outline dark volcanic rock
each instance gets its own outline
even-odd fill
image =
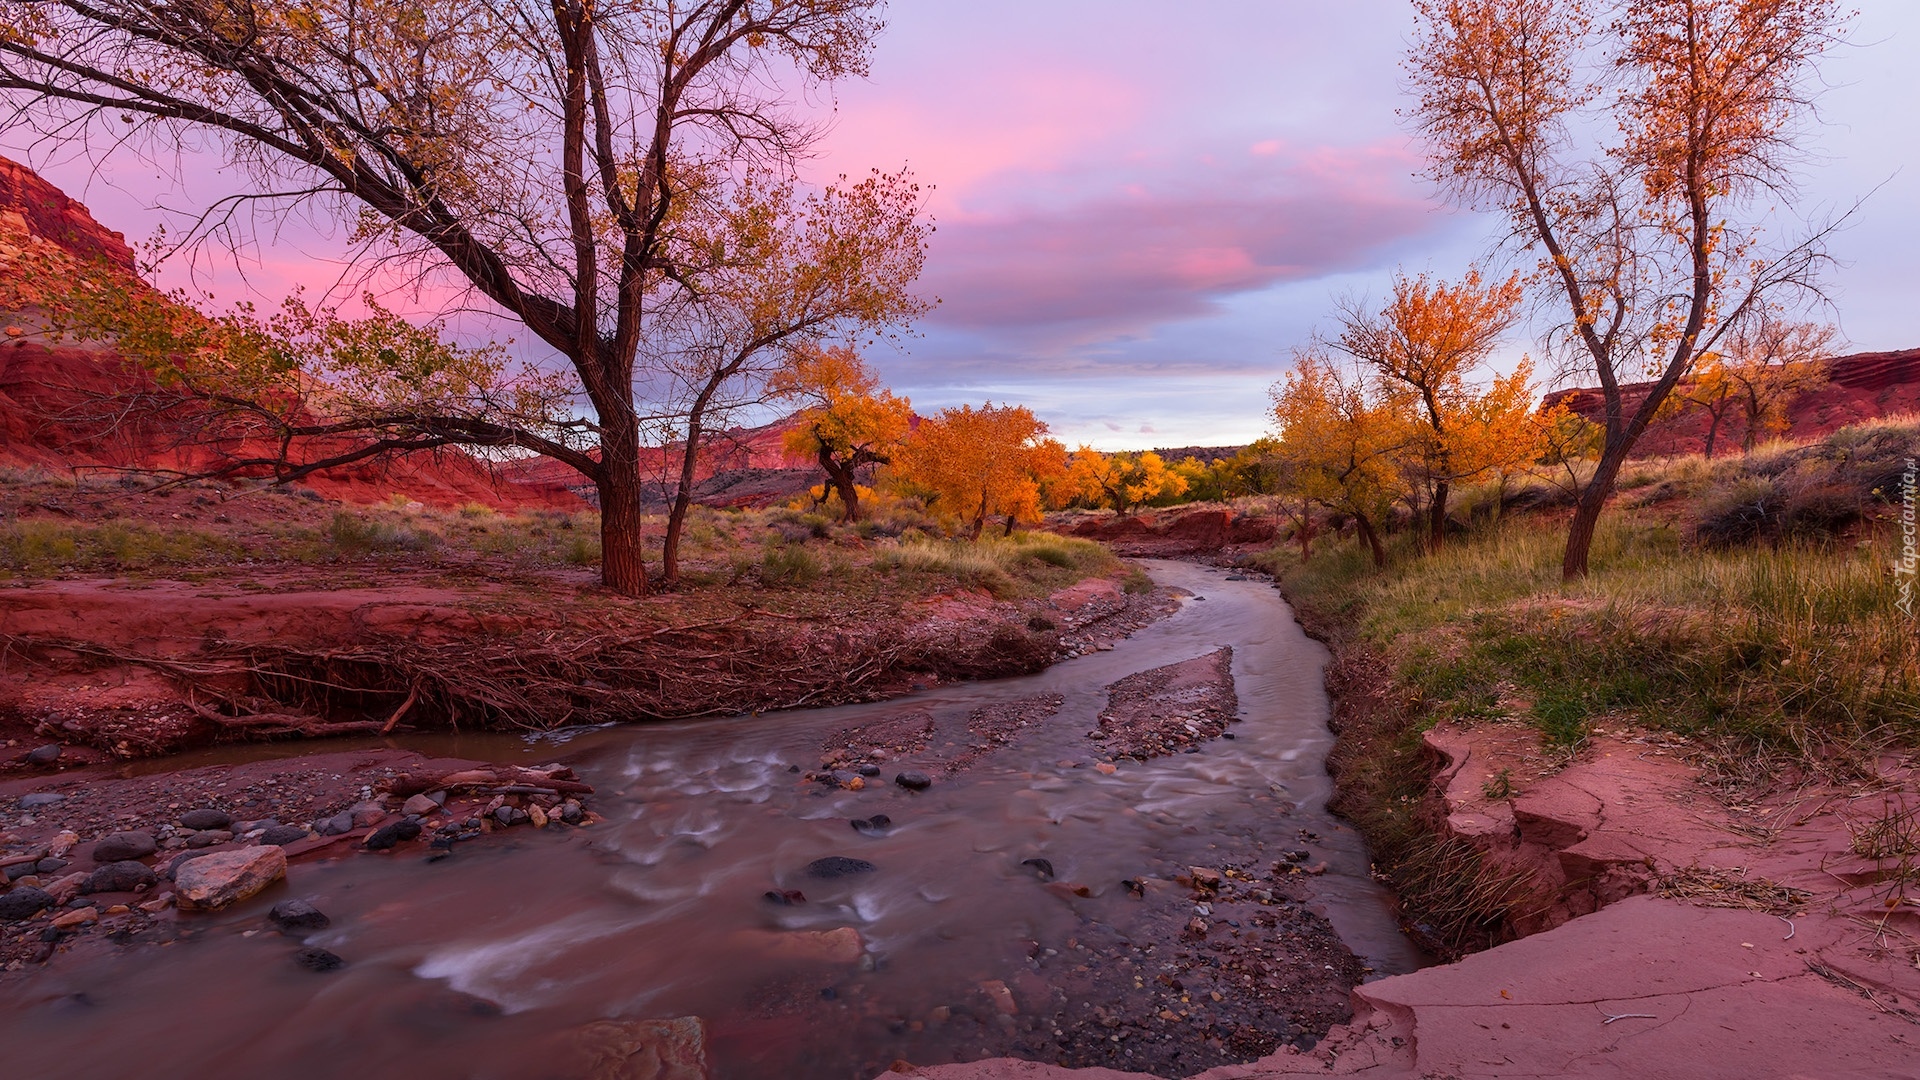
[[[895,779],[896,784],[909,790],[918,791],[925,790],[931,786],[932,780],[927,774],[916,771],[906,771],[898,774]]]
[[[0,894],[0,920],[15,921],[30,918],[46,908],[53,906],[54,898],[44,890],[29,886],[21,886]]]
[[[110,834],[98,842],[93,849],[93,858],[96,863],[105,864],[140,859],[153,854],[158,846],[153,836],[146,831],[127,831]]]
[[[293,843],[306,839],[310,835],[308,830],[295,826],[279,825],[265,829],[259,839],[260,843],[284,846]]]
[[[365,846],[371,850],[383,850],[392,848],[401,842],[413,840],[421,834],[422,828],[419,822],[411,819],[403,819],[379,828],[365,840]]]
[[[124,860],[103,865],[91,872],[83,886],[83,892],[89,893],[110,892],[131,892],[156,884],[158,877],[153,869],[138,861]]]
[[[49,744],[37,748],[29,752],[26,756],[26,760],[31,764],[38,766],[48,766],[54,764],[60,757],[64,748],[58,744]]]
[[[873,864],[864,860],[840,856],[830,856],[812,861],[806,868],[809,875],[817,878],[830,879],[876,871],[877,867]]]
[[[267,918],[283,931],[295,933],[326,929],[330,924],[330,918],[307,901],[299,899],[291,899],[275,904]]]
[[[180,826],[196,831],[219,830],[227,829],[232,823],[231,815],[217,809],[209,808],[202,808],[189,811],[177,819]]]

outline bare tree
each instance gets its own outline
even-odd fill
[[[1831,0],[1416,0],[1418,24],[1407,67],[1419,99],[1409,116],[1434,149],[1433,177],[1468,206],[1506,213],[1515,244],[1540,253],[1535,285],[1562,318],[1552,342],[1601,384],[1605,436],[1597,468],[1580,490],[1563,563],[1566,579],[1584,576],[1595,528],[1628,454],[1680,380],[1740,315],[1785,294],[1814,288],[1829,227],[1815,228],[1801,241],[1768,247],[1758,226],[1768,200],[1791,200],[1800,121],[1811,112],[1813,63],[1837,37],[1845,18]],[[1654,382],[1631,411],[1621,385],[1642,370]],[[1582,151],[1584,136],[1616,130],[1617,138]]]
[[[195,130],[211,134],[259,189],[245,199],[316,200],[355,227],[356,237],[426,273],[445,271],[518,321],[569,362],[590,417],[585,449],[510,423],[484,433],[488,443],[552,455],[593,480],[602,512],[604,583],[627,596],[645,593],[636,368],[653,306],[725,256],[688,241],[681,228],[695,209],[735,203],[748,166],[784,170],[818,137],[818,129],[788,110],[790,87],[862,74],[879,22],[876,0],[634,0],[609,6],[584,0],[357,0],[281,5],[242,0],[3,0],[0,8],[0,90],[8,94],[13,129],[69,146],[103,138],[110,150],[165,152]],[[449,428],[433,438],[462,442],[465,434]]]

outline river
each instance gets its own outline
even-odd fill
[[[713,721],[601,729],[543,738],[433,736],[405,743],[434,753],[526,763],[563,760],[599,789],[592,806],[608,820],[587,830],[499,833],[438,862],[366,855],[294,866],[288,885],[226,912],[191,917],[191,932],[169,945],[88,952],[0,986],[0,1040],[12,1075],[68,1076],[520,1078],[562,1074],[563,1034],[597,1018],[704,1017],[717,1079],[843,1080],[900,1058],[928,1064],[1005,1052],[1019,1043],[994,1024],[924,1023],[994,979],[1030,986],[1035,953],[1068,949],[1095,924],[1126,933],[1135,909],[1122,882],[1317,833],[1313,906],[1378,976],[1413,969],[1421,958],[1395,927],[1388,896],[1371,880],[1360,840],[1327,812],[1325,650],[1305,635],[1270,584],[1187,563],[1149,561],[1155,580],[1191,593],[1177,612],[1115,645],[1028,677],[945,686],[886,703]],[[817,767],[824,733],[912,709],[944,717],[1043,693],[1065,698],[1056,717],[922,793],[879,782],[863,791],[828,790],[793,773]],[[1129,674],[1208,653],[1230,645],[1241,718],[1229,739],[1106,774],[1093,769],[1089,739],[1110,684]],[[349,960],[345,968],[319,976],[288,961],[291,944],[264,924],[265,907],[290,895],[308,898],[334,921],[311,940]],[[842,926],[856,928],[865,947],[857,961],[822,965],[781,943]],[[808,863],[831,854],[870,861],[877,870],[828,881],[806,876]],[[1049,859],[1060,882],[1085,883],[1087,897],[1041,887],[1029,858]],[[875,836],[854,831],[848,822],[882,812],[894,825]],[[804,889],[806,904],[769,904],[766,892]]]

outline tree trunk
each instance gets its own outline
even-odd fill
[[[1563,561],[1563,581],[1574,581],[1588,574],[1588,558],[1598,522],[1633,440],[1623,439],[1606,447],[1591,479],[1582,492],[1569,528],[1567,547]]]
[[[675,498],[670,511],[663,546],[662,569],[660,579],[664,585],[679,581],[679,549],[686,519],[690,509],[699,448],[704,432],[697,416],[689,422]]]
[[[1011,537],[1015,534],[1016,520],[1015,515],[1009,514],[1006,519],[1003,535],[1006,537]]]
[[[1704,456],[1708,459],[1713,459],[1718,428],[1721,422],[1721,413],[1713,411],[1704,446]]]
[[[860,510],[855,473],[852,467],[843,466],[833,458],[831,451],[823,445],[818,448],[817,455],[818,461],[828,476],[830,483],[842,500],[844,515],[843,520],[849,523],[858,522]]]
[[[645,596],[649,589],[642,542],[641,489],[637,423],[615,421],[610,424],[603,419],[601,474],[596,483],[601,510],[602,580],[606,588],[627,597]]]
[[[1438,554],[1444,547],[1447,520],[1447,508],[1450,491],[1450,483],[1443,480],[1436,484],[1429,509],[1430,521],[1428,550],[1430,554]]]
[[[1381,540],[1366,515],[1356,512],[1354,516],[1357,531],[1369,548],[1376,567],[1385,567],[1387,563],[1387,556]]]
[[[1311,560],[1311,545],[1314,534],[1311,518],[1311,502],[1305,502],[1297,524],[1296,536],[1300,544],[1303,563]]]

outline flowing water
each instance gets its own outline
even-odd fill
[[[1223,838],[1317,832],[1330,870],[1315,881],[1320,907],[1349,947],[1380,974],[1412,969],[1420,959],[1398,931],[1357,837],[1327,814],[1325,650],[1305,636],[1272,586],[1188,563],[1154,562],[1153,577],[1193,593],[1177,613],[1102,651],[1024,678],[942,687],[893,702],[717,721],[596,730],[565,739],[435,738],[406,744],[428,752],[526,763],[564,759],[599,789],[591,804],[608,821],[587,830],[499,833],[439,862],[365,855],[294,867],[290,884],[227,912],[191,918],[198,933],[172,944],[58,957],[46,970],[0,989],[0,1040],[11,1075],[111,1076],[137,1071],[173,1076],[499,1078],[555,1075],[565,1032],[598,1018],[705,1017],[717,1078],[843,1078],[902,1056],[923,1065],[997,1050],[977,1029],[902,1024],[1023,969],[1033,943],[1058,946],[1091,921],[1125,927],[1130,907],[1121,881],[1201,860]],[[826,791],[790,771],[815,768],[825,733],[911,709],[947,716],[1048,692],[1066,698],[1055,718],[921,794],[882,784],[863,791]],[[1208,653],[1230,645],[1241,716],[1234,738],[1106,775],[1094,770],[1087,735],[1106,700],[1104,687],[1129,674]],[[348,959],[345,969],[318,976],[291,963],[292,942],[263,928],[265,906],[290,894],[309,898],[334,921],[311,941]],[[802,931],[851,927],[865,940],[863,960],[826,967],[782,949]],[[829,881],[804,876],[808,862],[831,854],[870,860],[878,871]],[[1046,857],[1063,880],[1089,885],[1082,899],[1042,888],[1022,859]],[[883,836],[858,834],[847,822],[881,812],[895,823]],[[809,903],[779,907],[763,899],[768,889],[803,889]]]

